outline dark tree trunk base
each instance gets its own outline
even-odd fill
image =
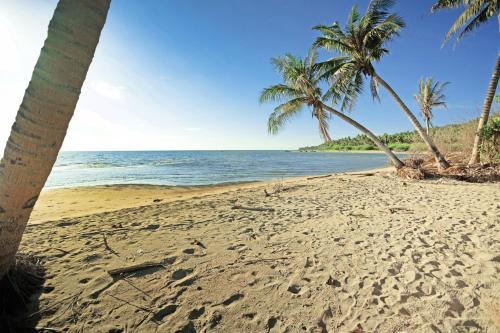
[[[44,271],[39,258],[31,255],[23,254],[18,254],[16,258],[16,264],[0,282],[0,332],[10,333],[25,332],[37,332],[33,325],[37,318],[29,318],[29,315],[38,304],[37,299],[40,294],[44,280]]]

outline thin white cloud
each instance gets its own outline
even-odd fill
[[[120,100],[124,98],[126,89],[125,87],[121,86],[114,85],[108,82],[104,81],[93,81],[91,85],[94,91],[95,91],[101,95],[110,99],[116,100]]]

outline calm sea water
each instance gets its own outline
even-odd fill
[[[288,151],[135,151],[125,152],[61,152],[46,184],[46,188],[92,185],[117,184],[197,185],[201,185],[262,180],[274,180],[286,177],[314,175],[337,172],[364,170],[388,165],[388,161],[385,155],[381,154],[333,153],[303,153]]]

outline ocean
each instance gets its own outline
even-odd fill
[[[383,153],[364,154],[360,153],[305,153],[293,151],[149,151],[61,152],[49,177],[45,187],[52,188],[116,184],[145,184],[183,186],[203,185],[264,180],[276,180],[288,177],[317,175],[329,173],[364,170],[387,166],[389,161]]]

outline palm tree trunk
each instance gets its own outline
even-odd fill
[[[483,127],[487,124],[492,103],[495,94],[499,79],[500,75],[500,52],[499,52],[494,70],[489,84],[486,96],[484,101],[483,108],[475,135],[473,147],[470,160],[468,164],[471,165],[475,164],[480,163],[480,159],[479,148],[481,141],[481,134]]]
[[[386,154],[397,169],[398,169],[404,166],[404,163],[385,145],[382,142],[378,137],[365,127],[356,121],[344,114],[322,103],[322,107],[331,113],[335,115],[345,121],[359,130],[366,135]]]
[[[6,274],[15,262],[15,256],[19,247],[25,228],[33,208],[55,162],[77,103],[83,83],[92,60],[109,8],[111,0],[60,0],[48,28],[48,34],[18,112],[5,148],[3,157],[0,163],[0,279]]]
[[[427,118],[425,119],[426,131],[426,132],[429,137],[430,128],[429,123],[429,119]]]
[[[391,87],[377,74],[373,72],[373,76],[377,82],[381,84],[392,96],[410,120],[417,131],[427,146],[429,150],[434,156],[439,169],[445,169],[450,166],[433,141],[426,133],[422,127],[417,119],[405,104]]]

